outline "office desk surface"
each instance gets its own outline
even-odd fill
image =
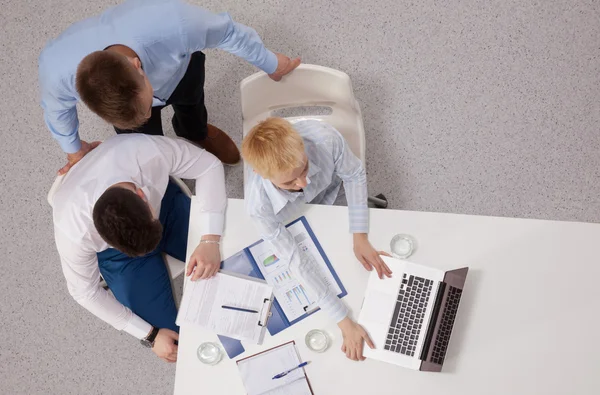
[[[341,335],[337,327],[321,311],[273,337],[268,335],[263,345],[245,345],[247,351],[236,359],[294,339],[303,360],[312,361],[305,369],[316,394],[373,394],[462,394],[600,394],[600,344],[598,340],[600,305],[600,225],[592,224],[373,209],[370,213],[370,239],[375,248],[388,251],[391,238],[398,233],[408,233],[416,238],[419,247],[410,260],[441,269],[469,266],[470,270],[442,373],[417,372],[374,360],[355,362],[348,360],[341,351]],[[354,258],[346,207],[307,205],[304,214],[348,291],[344,299],[356,320],[369,273]],[[181,327],[175,387],[175,394],[245,394],[235,361],[226,358],[216,366],[205,366],[196,359],[196,348],[204,341],[217,341],[216,335],[191,327]],[[259,236],[249,217],[245,214],[242,200],[229,199],[222,248],[223,259],[256,241]],[[304,335],[312,328],[325,329],[333,338],[333,345],[323,354],[312,353],[304,344]],[[188,256],[197,244],[202,231],[196,223],[198,208],[193,199],[190,223]]]

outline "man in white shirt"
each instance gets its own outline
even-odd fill
[[[293,125],[281,118],[270,118],[256,125],[245,138],[242,144],[242,157],[254,171],[249,173],[245,194],[247,212],[254,220],[265,240],[271,242],[278,255],[288,262],[292,271],[306,286],[319,305],[339,326],[344,338],[342,349],[351,360],[363,360],[363,340],[373,349],[373,344],[362,327],[350,319],[346,305],[326,286],[319,273],[319,269],[308,256],[300,252],[291,234],[283,225],[288,221],[292,220],[299,209],[305,202],[319,204],[334,204],[339,197],[340,188],[343,181],[349,212],[350,231],[353,235],[355,256],[368,271],[376,269],[380,278],[391,277],[391,271],[378,255],[387,253],[376,251],[368,240],[368,215],[366,174],[361,162],[350,150],[341,134],[330,125],[314,120],[299,121]]]
[[[192,275],[192,280],[210,277],[218,271],[220,264],[219,243],[223,228],[226,197],[223,166],[216,157],[184,140],[138,134],[114,136],[98,146],[75,165],[65,176],[55,193],[52,201],[56,243],[69,291],[75,300],[95,315],[118,329],[130,333],[166,361],[176,362],[178,329],[175,324],[176,310],[169,277],[162,256],[163,252],[183,261],[186,255],[190,200],[176,185],[169,182],[169,175],[196,180],[196,195],[202,203],[201,225],[204,233],[188,264],[187,275]],[[100,286],[100,273],[104,277],[113,295]]]

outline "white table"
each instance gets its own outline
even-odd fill
[[[353,363],[340,352],[341,334],[321,311],[273,337],[268,336],[262,346],[245,345],[247,351],[236,359],[294,339],[303,360],[313,361],[305,368],[315,393],[322,395],[345,394],[462,394],[600,394],[600,318],[600,224],[591,224],[371,209],[371,240],[376,248],[389,250],[389,241],[395,233],[409,233],[417,239],[418,249],[411,261],[443,269],[470,267],[455,327],[442,373],[418,372],[373,360]],[[351,309],[354,319],[358,315],[368,274],[356,260],[351,247],[346,207],[307,206],[304,214],[348,291],[344,300]],[[225,359],[215,367],[205,366],[196,359],[196,349],[203,341],[217,341],[216,335],[189,327],[181,327],[175,387],[175,394],[245,394],[234,360]],[[226,258],[260,238],[250,220],[245,214],[242,200],[229,199],[222,253]],[[304,344],[304,334],[314,328],[324,329],[334,336],[333,347],[323,354],[312,353]],[[199,239],[200,230],[196,224],[197,206],[192,202],[188,255]]]

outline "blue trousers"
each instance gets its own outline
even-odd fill
[[[118,301],[129,308],[136,314],[152,325],[159,328],[167,328],[178,332],[179,328],[175,323],[177,311],[172,291],[170,277],[161,253],[165,253],[185,262],[186,255],[190,208],[190,198],[183,193],[180,188],[170,182],[162,200],[159,218],[163,228],[163,236],[156,250],[142,257],[130,257],[113,248],[98,253],[99,269],[108,286]]]

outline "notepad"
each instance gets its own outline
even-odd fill
[[[220,272],[208,280],[187,281],[176,322],[178,326],[187,325],[192,325],[213,331],[218,334],[259,344],[263,341],[272,303],[273,293],[273,288],[264,281],[254,278],[233,273]],[[222,308],[228,306],[248,310],[256,311],[256,313]]]
[[[273,379],[274,376],[299,365],[301,361],[294,342],[290,342],[277,347],[249,357],[238,361],[237,364],[248,395],[312,395],[312,391],[304,370],[303,368],[296,369],[280,379]]]

